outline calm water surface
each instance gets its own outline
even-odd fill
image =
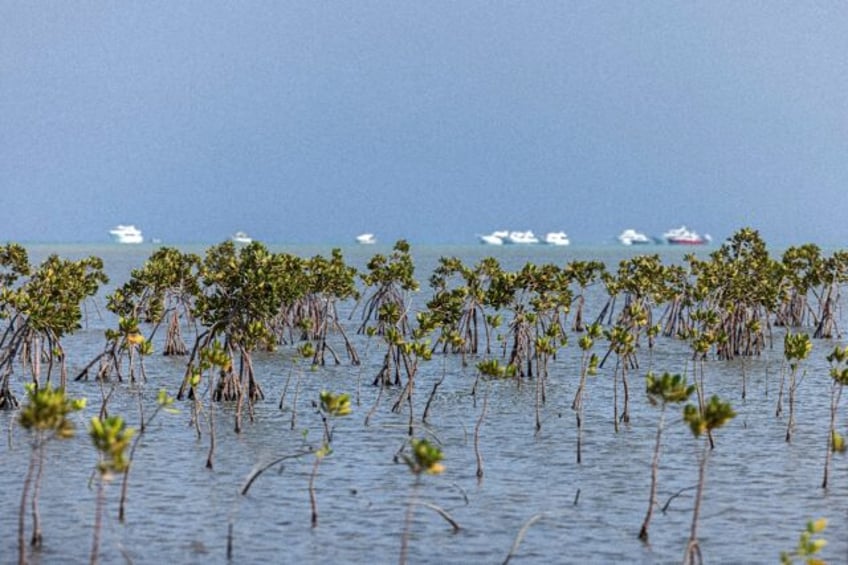
[[[583,464],[575,464],[575,419],[570,407],[580,365],[576,346],[564,348],[551,367],[541,433],[535,434],[534,383],[490,382],[481,391],[489,400],[480,438],[485,477],[478,481],[472,434],[483,405],[469,394],[476,375],[472,365],[464,369],[456,358],[435,356],[419,373],[416,412],[420,416],[428,392],[444,372],[447,376],[431,409],[429,433],[444,448],[446,473],[416,480],[394,456],[406,440],[407,413],[390,413],[396,390],[385,394],[367,426],[364,421],[379,392],[369,385],[382,362],[377,344],[357,341],[363,366],[293,367],[287,346],[275,353],[257,355],[256,370],[266,395],[239,436],[233,432],[234,407],[224,404],[213,408],[218,438],[213,471],[205,468],[210,436],[196,437],[189,403],[179,403],[180,414],[159,414],[143,436],[131,473],[126,524],[117,522],[118,480],[108,486],[102,543],[102,563],[226,563],[228,528],[232,524],[233,562],[397,563],[409,499],[443,507],[462,527],[456,534],[437,513],[421,504],[414,507],[409,552],[410,563],[503,563],[524,525],[534,517],[513,557],[512,563],[680,563],[688,539],[700,441],[694,440],[675,409],[668,414],[661,464],[660,505],[676,494],[665,513],[654,513],[649,547],[636,538],[648,504],[651,460],[659,412],[645,400],[643,377],[648,368],[678,372],[687,370],[688,346],[662,339],[653,353],[640,352],[640,369],[631,378],[631,424],[614,433],[612,418],[612,363],[589,381],[585,403]],[[786,420],[775,416],[783,345],[755,360],[707,363],[707,391],[731,402],[739,415],[717,433],[717,447],[710,456],[699,533],[703,555],[707,563],[777,563],[780,551],[793,549],[807,520],[827,517],[825,560],[848,564],[848,457],[835,457],[828,491],[821,490],[830,390],[825,356],[838,342],[816,342],[798,398],[797,428],[791,445],[784,441]],[[92,380],[69,384],[70,396],[90,399],[86,412],[76,415],[77,438],[52,445],[40,497],[45,548],[31,557],[33,563],[87,563],[91,544],[95,494],[91,475],[97,459],[84,428],[98,408],[102,387]],[[103,307],[103,297],[149,256],[152,246],[31,246],[33,263],[54,252],[71,259],[93,254],[102,257],[112,280],[88,311],[87,327],[65,341],[72,376],[104,347],[103,332],[113,321]],[[681,260],[686,249],[428,247],[412,249],[421,286],[418,305],[431,296],[426,282],[439,256],[456,255],[469,264],[492,254],[507,268],[520,268],[525,262],[562,264],[573,259],[601,259],[612,265],[634,253],[660,252],[668,262]],[[321,422],[310,407],[321,389],[351,393],[358,401],[352,416],[337,420],[332,454],[321,463],[316,482],[319,526],[311,528],[308,484],[314,457],[293,459],[264,473],[243,497],[239,493],[253,469],[321,440]],[[27,439],[8,412],[0,414],[0,424],[6,433],[0,449],[1,563],[17,562],[17,510],[29,453]],[[183,374],[182,360],[157,356],[146,361],[147,384],[119,384],[109,409],[137,426],[139,400],[151,414],[158,388],[176,392]],[[380,246],[344,248],[346,260],[361,269],[374,253],[391,251]],[[330,247],[271,248],[307,256],[329,253]],[[278,406],[287,378],[291,378],[283,411]],[[843,435],[848,415],[844,398],[840,414]],[[748,398],[741,400],[742,374],[747,375]],[[23,379],[15,376],[14,391],[23,398]],[[597,313],[601,298],[596,295],[587,310]],[[182,248],[202,254],[205,246]]]

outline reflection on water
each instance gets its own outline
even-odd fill
[[[104,563],[202,563],[226,561],[228,526],[233,525],[233,562],[397,562],[407,503],[413,492],[414,477],[393,457],[405,441],[407,415],[389,412],[397,390],[382,399],[368,427],[363,423],[378,394],[370,385],[381,359],[373,344],[361,367],[335,366],[301,372],[295,430],[291,428],[291,389],[283,411],[277,407],[290,366],[285,352],[257,356],[256,367],[267,396],[239,436],[233,432],[234,407],[223,405],[215,408],[217,440],[213,471],[205,468],[209,436],[196,437],[188,403],[180,403],[181,414],[159,414],[145,434],[132,469],[126,525],[116,521],[119,480],[109,485],[102,544]],[[687,347],[663,340],[651,357],[641,351],[642,370],[631,376],[631,424],[617,434],[613,431],[611,368],[589,381],[585,401],[583,465],[575,464],[576,434],[571,404],[580,360],[572,344],[552,364],[541,433],[534,434],[534,387],[494,381],[480,390],[489,400],[480,440],[485,476],[478,482],[472,433],[483,404],[470,396],[475,371],[437,356],[419,374],[416,414],[420,414],[433,383],[448,372],[431,409],[429,435],[443,446],[446,469],[444,475],[423,477],[416,496],[449,512],[462,528],[457,534],[434,510],[416,505],[408,554],[410,563],[500,563],[506,558],[522,526],[535,516],[512,560],[516,563],[680,563],[689,533],[699,443],[673,413],[668,414],[661,464],[660,504],[670,501],[667,511],[654,513],[649,547],[636,540],[648,499],[650,466],[658,411],[647,404],[641,380],[647,367],[678,372],[687,370]],[[722,563],[776,563],[782,550],[792,550],[807,519],[828,517],[826,561],[848,562],[848,457],[835,457],[829,491],[821,490],[830,384],[825,357],[833,342],[816,342],[798,398],[797,429],[791,445],[784,442],[785,417],[775,418],[781,356],[779,349],[743,363],[707,363],[707,390],[732,402],[738,416],[717,433],[717,447],[710,457],[699,533],[705,560]],[[32,559],[34,563],[87,563],[93,522],[95,491],[89,480],[97,457],[84,431],[87,420],[97,412],[101,389],[96,382],[70,383],[70,395],[90,398],[86,413],[76,415],[77,438],[50,445],[41,498],[44,549]],[[361,399],[352,416],[337,420],[333,453],[321,463],[316,481],[319,524],[311,529],[308,485],[313,456],[290,460],[261,474],[244,497],[238,494],[252,470],[321,438],[321,422],[310,406],[321,389],[354,393],[361,376]],[[24,434],[14,426],[12,413],[0,413],[0,425],[8,432],[0,450],[0,503],[3,509],[0,563],[16,561],[17,510],[29,453]],[[504,266],[602,256],[613,264],[633,250],[536,249],[524,251],[473,248],[413,250],[420,279],[425,281],[439,255],[457,254],[469,263],[498,252]],[[136,424],[140,393],[150,415],[158,388],[175,392],[182,376],[179,360],[156,357],[145,362],[150,380],[140,388],[120,383],[109,409]],[[102,330],[111,322],[100,307],[101,318],[93,310],[87,329],[65,342],[72,374],[103,346]],[[114,285],[120,284],[151,250],[103,248],[59,250],[104,256]],[[361,267],[375,249],[345,249],[349,262]],[[747,375],[747,399],[741,400],[742,371]],[[22,397],[22,381],[16,381],[15,392]],[[303,255],[329,252],[310,248]],[[848,418],[843,401],[842,424]]]

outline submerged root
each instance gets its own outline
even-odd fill
[[[19,404],[17,399],[10,389],[6,381],[0,389],[0,410],[13,410],[18,408]]]
[[[213,394],[212,399],[217,402],[224,401],[234,401],[238,400],[241,394],[239,383],[236,375],[230,372],[224,372],[222,371]]]

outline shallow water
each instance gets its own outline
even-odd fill
[[[659,412],[645,400],[643,377],[647,369],[687,371],[687,345],[662,339],[653,353],[640,352],[640,370],[631,376],[631,424],[613,432],[611,363],[588,383],[585,405],[583,464],[575,464],[575,420],[570,406],[577,380],[578,352],[573,344],[562,351],[551,366],[541,432],[535,434],[534,383],[492,382],[482,387],[476,403],[470,393],[475,377],[473,365],[463,369],[457,358],[436,356],[419,373],[415,411],[419,417],[432,384],[446,373],[431,410],[428,432],[444,449],[446,470],[443,475],[421,477],[420,484],[394,456],[406,440],[408,414],[389,411],[398,390],[385,394],[367,426],[363,423],[379,392],[369,385],[382,360],[376,346],[358,342],[364,366],[292,367],[287,349],[256,357],[256,370],[266,395],[239,436],[233,432],[234,408],[225,404],[214,407],[217,443],[212,471],[205,468],[210,436],[195,434],[189,402],[179,403],[180,414],[158,414],[144,434],[131,472],[126,524],[116,521],[120,481],[108,485],[101,554],[103,563],[202,563],[226,561],[228,529],[231,523],[233,562],[397,562],[409,500],[439,505],[462,526],[457,534],[436,512],[421,504],[414,506],[409,547],[410,563],[503,563],[524,526],[532,519],[512,558],[513,563],[680,563],[689,534],[698,455],[705,443],[693,439],[674,408],[668,413],[660,470],[660,505],[673,498],[666,513],[654,512],[648,547],[636,539],[648,504],[651,460]],[[830,391],[825,357],[835,342],[816,342],[799,392],[796,429],[792,444],[784,442],[786,416],[775,418],[782,355],[780,347],[755,360],[706,363],[706,391],[731,402],[738,416],[716,434],[717,446],[709,458],[699,534],[704,559],[711,563],[776,563],[782,550],[792,550],[807,520],[828,517],[826,562],[848,562],[848,457],[834,457],[829,490],[821,490]],[[88,419],[97,413],[102,388],[94,380],[70,383],[69,395],[90,398],[86,413],[75,415],[77,438],[51,444],[40,500],[45,547],[32,556],[32,563],[83,563],[89,560],[96,488],[89,482],[97,457],[84,430]],[[644,249],[438,247],[412,248],[422,289],[416,301],[430,297],[426,281],[440,255],[458,255],[468,264],[493,254],[508,268],[519,268],[525,261],[562,263],[577,258],[616,261]],[[311,528],[308,483],[314,458],[307,455],[268,470],[253,483],[245,497],[239,493],[253,469],[320,440],[322,424],[310,406],[322,388],[359,397],[352,416],[336,420],[332,454],[321,462],[316,481],[318,526]],[[0,450],[1,562],[16,562],[17,509],[29,454],[26,435],[14,425],[12,413],[0,413],[0,426],[7,432]],[[155,356],[145,362],[149,380],[143,385],[120,384],[109,409],[137,426],[139,394],[150,416],[159,387],[175,394],[183,374],[180,360]],[[30,249],[33,262],[54,251],[67,258],[93,254],[103,257],[112,279],[104,293],[123,281],[153,251],[149,246],[37,247]],[[100,314],[92,307],[87,328],[65,341],[72,376],[103,347],[103,330],[110,325],[100,298]],[[477,480],[473,436],[484,395],[488,395],[487,413],[479,436],[485,476]],[[389,252],[388,247],[344,249],[346,260],[360,268],[374,252]],[[329,248],[271,248],[311,256]],[[277,407],[288,375],[292,374],[284,411]],[[670,262],[683,257],[677,249],[657,248]],[[840,429],[847,433],[848,410],[843,398]],[[299,384],[294,430],[292,406],[296,380]],[[741,400],[742,371],[747,375],[747,399]],[[16,377],[15,392],[22,398],[23,380]]]

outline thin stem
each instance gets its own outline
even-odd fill
[[[420,477],[416,474],[415,482],[413,484],[405,518],[399,562],[400,565],[405,565],[407,561],[408,547],[409,538],[412,522],[413,514],[413,510],[417,497],[417,492],[420,481]]]
[[[487,387],[483,402],[480,416],[475,427],[474,438],[474,445],[477,464],[477,468],[476,475],[478,479],[478,482],[482,480],[484,474],[482,457],[480,452],[479,445],[480,430],[486,414],[488,398],[488,387]]]
[[[317,473],[322,457],[317,455],[316,457],[310,477],[309,486],[309,492],[311,508],[311,525],[313,528],[317,526],[318,517],[317,506],[317,501],[314,486],[314,484]]]
[[[661,438],[664,424],[665,406],[664,402],[661,407],[660,417],[657,429],[655,447],[653,456],[651,472],[651,483],[648,509],[638,537],[644,542],[648,542],[648,531],[654,508],[657,503],[657,495],[658,473],[661,444]]]
[[[95,519],[90,565],[96,565],[99,559],[100,533],[102,525],[102,512],[105,495],[105,478],[101,475],[98,482],[98,488],[96,500]]]
[[[44,469],[44,442],[40,442],[37,452],[38,454],[37,469],[33,488],[32,505],[31,504],[33,523],[33,531],[30,543],[32,547],[40,547],[42,543],[42,533],[40,523],[40,515],[38,505],[40,490]]]
[[[19,557],[18,564],[22,565],[26,564],[25,524],[26,506],[29,490],[36,465],[37,456],[35,447],[33,447],[24,483],[19,512],[19,526],[18,535]]]

